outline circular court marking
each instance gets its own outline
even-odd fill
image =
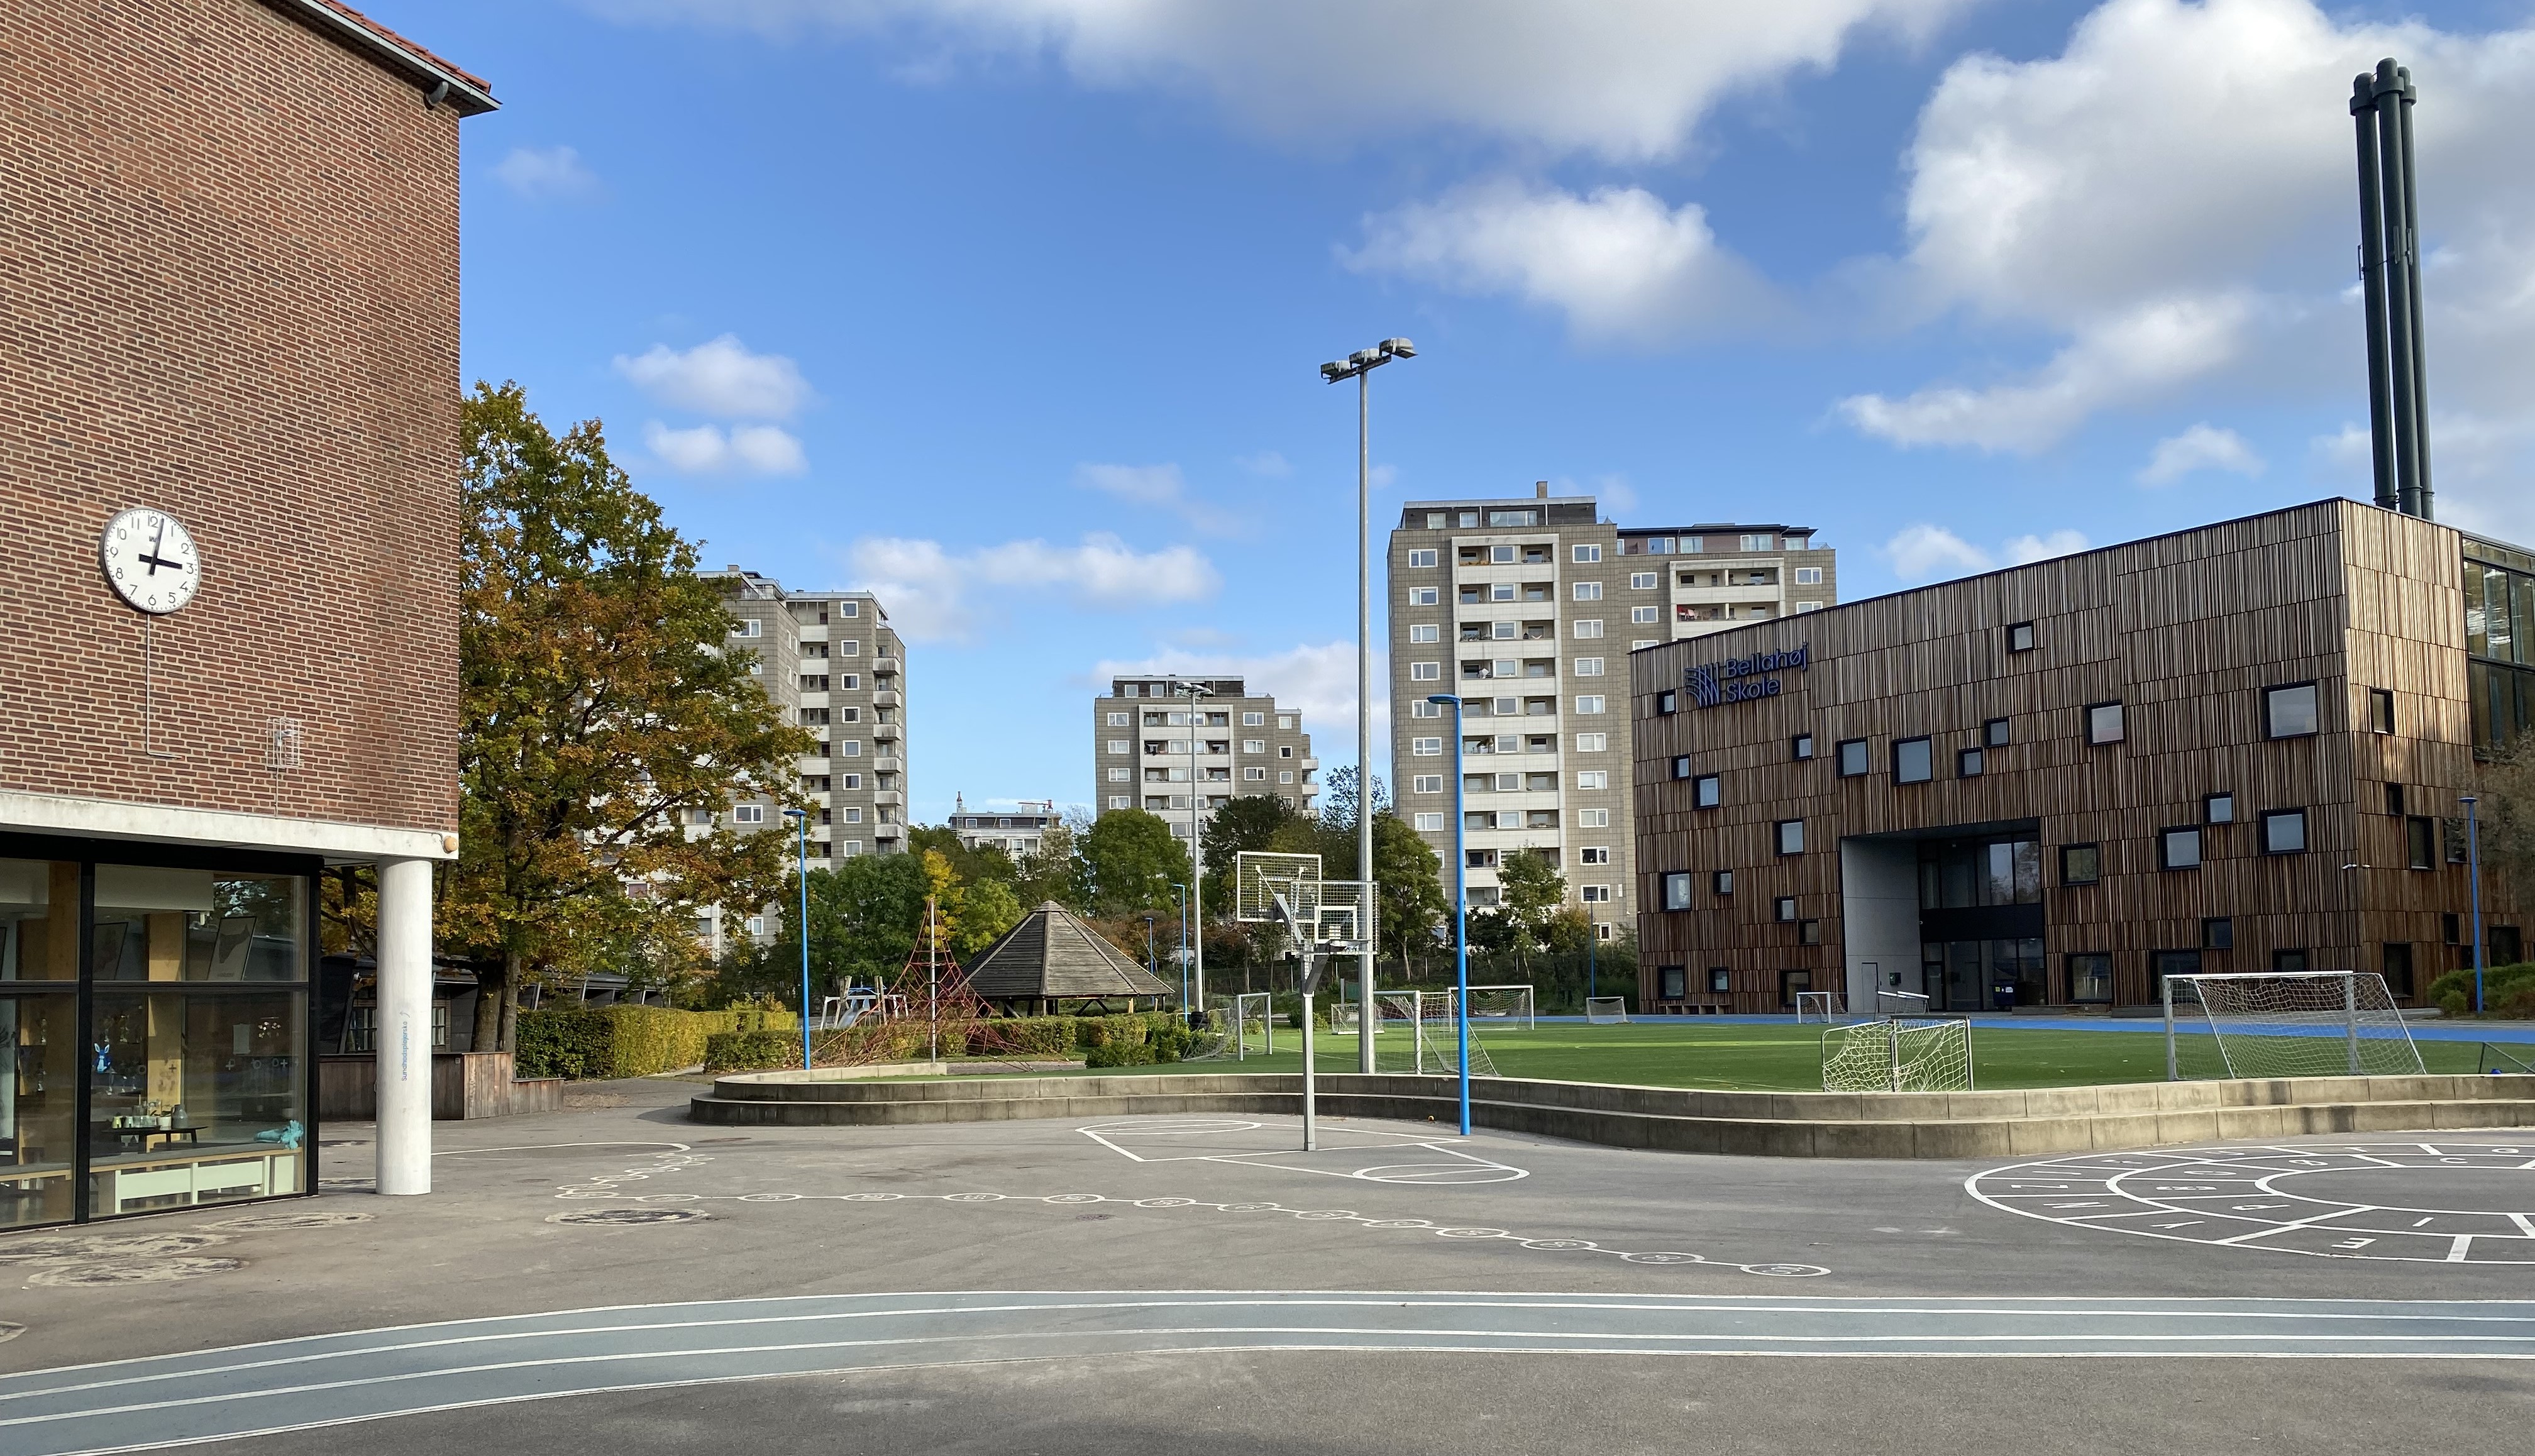
[[[693,1222],[708,1219],[711,1215],[702,1210],[687,1208],[615,1208],[605,1209],[571,1210],[549,1216],[545,1222],[581,1226],[637,1226]]]
[[[2485,1264],[2535,1264],[2535,1138],[2502,1141],[2371,1142],[2209,1148],[2082,1155],[2025,1163],[1976,1174],[1963,1184],[1972,1197],[2007,1212],[2075,1227],[2208,1244],[2333,1257]]]
[[[238,1233],[285,1231],[357,1224],[370,1221],[374,1216],[366,1212],[325,1210],[317,1211],[270,1213],[244,1216],[199,1226],[203,1229]]]

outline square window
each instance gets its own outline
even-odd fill
[[[1502,582],[1491,584],[1489,600],[1507,602],[1511,602],[1516,600],[1516,588],[1515,583]]]
[[[842,787],[849,789],[860,789],[862,776],[858,773],[847,773],[841,775]]]
[[[2112,1000],[2112,956],[2108,953],[2098,952],[2071,953],[2066,958],[2071,1001],[2076,1002],[2103,1002]]]
[[[1660,622],[1660,607],[1652,605],[1632,607],[1631,616],[1632,624],[1656,624]]]
[[[1836,745],[1835,758],[1838,775],[1842,777],[1864,776],[1869,770],[1868,743],[1865,739],[1842,741]]]
[[[1612,863],[1611,850],[1606,846],[1586,846],[1579,849],[1578,856],[1578,864],[1607,866]]]
[[[1793,923],[1797,918],[1798,911],[1796,898],[1791,896],[1780,896],[1773,899],[1773,918],[1780,923]]]
[[[1598,638],[1604,637],[1604,622],[1600,619],[1586,619],[1576,621],[1573,625],[1572,636],[1577,638]]]
[[[1573,584],[1573,599],[1577,601],[1597,601],[1602,599],[1602,584],[1596,581],[1577,581]]]
[[[1515,564],[1516,560],[1516,549],[1511,545],[1495,545],[1490,548],[1490,564]]]
[[[1810,760],[1815,758],[1815,740],[1813,735],[1805,734],[1794,737],[1791,743],[1791,756],[1794,760],[1801,761]]]
[[[2369,691],[2369,715],[2371,732],[2381,735],[2389,735],[2395,732],[2394,697],[2390,690],[2373,689]]]
[[[1579,791],[1591,791],[1606,790],[1608,786],[1608,770],[1595,769],[1578,771],[1576,776],[1577,781],[1576,786]]]
[[[2286,948],[2273,950],[2272,966],[2273,972],[2302,973],[2309,969],[2308,951],[2304,948]]]
[[[1801,819],[1780,820],[1774,824],[1777,853],[1781,855],[1798,855],[1803,853],[1805,848],[1804,824]]]
[[[1602,558],[1602,547],[1597,544],[1577,544],[1573,547],[1572,557],[1575,563],[1581,564],[1597,564]]]
[[[2315,735],[2319,730],[2319,700],[2317,684],[2311,682],[2263,689],[2264,727],[2265,737],[2272,739]]]
[[[1814,585],[1821,584],[1823,580],[1823,569],[1818,567],[1796,567],[1794,571],[1796,585]]]
[[[1712,873],[1711,880],[1712,892],[1721,896],[1730,896],[1734,889],[1734,872],[1730,870],[1720,870]]]
[[[1817,945],[1822,943],[1822,922],[1818,919],[1809,919],[1799,922],[1799,943]]]
[[[1411,549],[1407,554],[1407,566],[1412,569],[1427,568],[1436,568],[1439,564],[1439,554],[1437,549]]]
[[[1409,631],[1409,640],[1413,643],[1432,643],[1440,640],[1440,626],[1435,624],[1411,624]]]
[[[1685,973],[1683,967],[1668,966],[1657,968],[1658,999],[1665,1001],[1680,1001],[1685,995]]]
[[[2011,652],[2024,652],[2034,650],[2036,643],[2035,623],[2026,622],[2010,625],[2007,630],[2008,648]]]
[[[1660,715],[1668,715],[1676,712],[1678,707],[1678,690],[1664,690],[1657,693],[1655,699],[1655,712]]]
[[[1441,681],[1441,664],[1437,662],[1412,662],[1410,677],[1412,682],[1426,682]]]
[[[2099,845],[2089,843],[2063,846],[2061,850],[2061,881],[2063,885],[2089,885],[2098,883],[2101,877],[2101,858]]]
[[[1439,604],[1441,588],[1432,586],[1410,587],[1408,594],[1408,604],[1412,606],[1434,606]]]
[[[1421,832],[1438,832],[1446,828],[1444,813],[1417,813],[1413,819],[1414,829]]]
[[[2200,829],[2195,826],[2163,829],[2160,834],[2160,866],[2167,870],[2198,869],[2202,863]]]
[[[2010,743],[2010,719],[2004,717],[1986,719],[1983,728],[1983,744],[1987,747],[2005,747]]]
[[[1647,590],[1656,588],[1659,583],[1659,574],[1652,572],[1632,573],[1630,584],[1633,589]]]
[[[1574,660],[1576,675],[1582,677],[1599,676],[1604,675],[1604,659],[1600,657],[1580,657]]]
[[[1711,993],[1722,994],[1730,992],[1731,984],[1730,969],[1722,967],[1715,967],[1708,970],[1708,986]]]
[[[2122,743],[2126,736],[2124,706],[2120,701],[2087,705],[2085,709],[2086,742],[2094,747]]]
[[[857,823],[862,821],[862,811],[858,808],[847,808],[844,812],[844,821],[850,823]]]
[[[1518,624],[1512,622],[1499,622],[1491,625],[1490,639],[1501,640],[1514,640],[1517,637]]]
[[[1577,752],[1595,753],[1607,751],[1607,733],[1577,733],[1575,738],[1575,745]]]
[[[2230,793],[2219,793],[2205,796],[2203,802],[2203,823],[2213,825],[2235,822],[2234,806],[2234,796]]]
[[[2209,949],[2223,949],[2232,948],[2232,919],[2226,917],[2204,918],[2202,925],[2201,947]]]
[[[1693,793],[1694,807],[1700,809],[1713,809],[1719,807],[1721,800],[1721,782],[1719,774],[1706,774],[1694,780]]]
[[[1497,791],[1506,792],[1519,791],[1522,786],[1520,773],[1499,773],[1494,776],[1494,787]]]
[[[1896,741],[1893,746],[1893,770],[1896,781],[1903,784],[1927,782],[1933,780],[1933,754],[1932,739],[1921,737]]]
[[[2302,853],[2308,849],[2307,816],[2303,809],[2265,812],[2261,818],[2264,852],[2270,854]]]
[[[1597,715],[1605,712],[1605,698],[1600,695],[1585,695],[1576,698],[1576,712],[1581,715]]]
[[[1579,827],[1606,828],[1610,823],[1610,809],[1582,809],[1577,812],[1577,823]]]
[[[1962,778],[1979,777],[1985,772],[1985,751],[1978,748],[1959,750],[1957,757],[1957,776]]]

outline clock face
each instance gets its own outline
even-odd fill
[[[164,512],[138,507],[121,513],[109,523],[100,542],[100,565],[110,585],[132,608],[159,616],[179,610],[193,598],[201,582],[201,562],[193,538],[181,523]]]

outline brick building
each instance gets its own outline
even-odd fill
[[[381,1188],[427,1187],[429,1014],[429,862],[455,854],[458,822],[459,136],[462,119],[494,107],[484,83],[328,0],[170,0],[145,7],[21,0],[0,31],[0,545],[12,586],[0,606],[0,1031],[16,1058],[0,1064],[0,1229],[311,1188],[309,990],[315,924],[311,877],[328,862],[381,865]]]

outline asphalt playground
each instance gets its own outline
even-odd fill
[[[1295,1119],[1261,1116],[731,1131],[684,1120],[696,1083],[660,1080],[581,1087],[558,1115],[439,1125],[434,1196],[392,1200],[368,1193],[368,1128],[329,1126],[320,1197],[0,1237],[0,1451],[16,1456],[185,1446],[212,1452],[2006,1452],[2514,1449],[2535,1426],[2535,1136],[2408,1134],[1977,1164],[1715,1158],[1634,1152],[1426,1124],[1323,1120],[1323,1149],[1303,1154]]]

